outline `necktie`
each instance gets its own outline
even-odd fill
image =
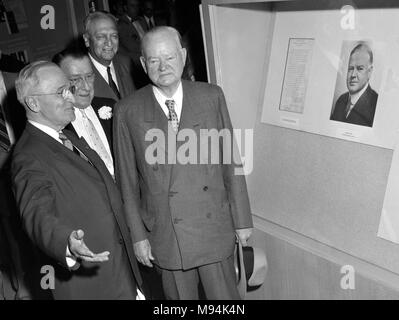
[[[112,77],[111,71],[109,66],[107,67],[108,83],[109,85],[114,92],[118,99],[122,98],[121,97],[118,89]]]
[[[347,118],[349,115],[351,111],[351,109],[353,105],[350,98],[349,98],[345,111],[345,117]]]
[[[81,150],[73,145],[73,144],[61,130],[59,133],[59,138],[62,142],[64,146],[75,153],[79,154],[81,158],[82,158],[87,161],[91,164],[93,165],[91,162]]]
[[[152,23],[152,18],[151,18],[148,20],[149,30],[153,28],[154,26],[153,21]]]
[[[173,100],[167,100],[166,99],[165,104],[168,108],[169,112],[168,122],[169,121],[174,131],[176,132],[178,131],[179,123],[178,117],[175,111],[175,101]]]
[[[59,138],[62,142],[64,146],[68,148],[69,150],[74,151],[72,142],[70,141],[62,131],[60,131],[59,134]]]
[[[3,113],[1,103],[0,106],[0,147],[1,147],[7,151],[10,149],[11,143],[6,126],[5,119],[5,117]]]
[[[106,149],[93,123],[87,116],[84,109],[80,109],[83,119],[83,123],[88,134],[91,142],[89,142],[90,147],[95,150],[100,157],[102,159],[111,175],[114,175],[114,170],[112,157]]]

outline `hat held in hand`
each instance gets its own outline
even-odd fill
[[[257,287],[263,284],[267,271],[267,261],[266,256],[263,250],[259,248],[248,246],[242,247],[241,243],[237,238],[237,241],[234,256],[234,262],[236,274],[236,278],[238,290],[240,295],[242,299],[244,299],[248,289],[252,287]]]

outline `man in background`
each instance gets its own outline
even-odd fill
[[[141,50],[141,40],[147,30],[146,22],[142,16],[140,16],[140,4],[139,0],[127,0],[127,7],[126,14],[118,20],[118,29],[120,40],[121,51],[132,59],[133,63],[134,80],[137,88],[141,88],[150,82],[146,74],[143,70],[140,62]]]
[[[28,121],[24,132],[15,147],[11,168],[14,191],[24,229],[36,248],[38,260],[36,264],[32,263],[31,271],[40,274],[42,266],[46,266],[54,284],[50,291],[40,280],[42,291],[51,292],[54,299],[136,299],[136,286],[141,286],[141,279],[132,248],[130,232],[126,225],[120,194],[103,162],[84,140],[78,138],[64,127],[75,118],[73,87],[63,72],[56,64],[44,61],[38,61],[27,66],[20,73],[16,83],[18,99],[25,108]]]
[[[337,101],[334,109],[330,118],[332,120],[344,122],[358,125],[372,127],[377,103],[378,95],[371,87],[369,83],[373,70],[373,54],[371,48],[365,43],[361,42],[354,47],[351,52],[348,67],[346,82],[348,91],[340,96]]]
[[[85,53],[71,48],[58,53],[52,61],[59,65],[75,88],[74,96],[75,100],[75,119],[66,128],[76,133],[79,137],[83,137],[92,149],[96,151],[105,164],[111,175],[114,176],[114,170],[112,150],[112,125],[113,107],[116,101],[107,97],[94,97],[94,89],[95,75],[89,58]]]
[[[116,101],[132,93],[135,89],[133,79],[134,75],[130,59],[127,57],[117,53],[119,45],[119,37],[115,19],[111,14],[100,12],[89,13],[84,22],[85,31],[83,35],[85,45],[88,49],[89,53],[89,57],[95,74],[94,91],[94,95],[98,97],[105,97],[110,98]]]

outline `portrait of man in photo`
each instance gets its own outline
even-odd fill
[[[331,113],[330,120],[344,122],[363,126],[372,127],[373,125],[377,102],[378,97],[378,93],[371,87],[370,82],[373,72],[373,52],[369,43],[364,41],[360,41],[351,46],[346,76],[346,83],[347,91],[339,96],[335,103],[333,103],[333,108]],[[339,79],[337,79],[337,84],[334,96],[338,96],[338,85]]]

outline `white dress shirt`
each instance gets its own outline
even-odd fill
[[[112,159],[112,156],[109,144],[106,135],[102,126],[92,106],[88,106],[90,107],[85,108],[85,113],[87,117],[91,120],[95,128],[111,159]],[[76,131],[77,135],[84,138],[91,148],[94,150],[94,144],[90,137],[89,133],[86,130],[84,123],[82,112],[78,108],[74,108],[76,118],[71,123]],[[114,175],[114,168],[109,168],[107,167],[109,171],[112,176]],[[108,120],[111,121],[113,120]]]
[[[182,83],[180,82],[178,87],[176,91],[173,95],[172,97],[166,97],[157,87],[153,86],[153,92],[157,101],[168,119],[169,117],[169,110],[165,103],[166,100],[174,100],[175,102],[175,111],[180,122],[181,118],[182,108],[183,96],[183,92]]]
[[[107,67],[103,65],[97,61],[92,57],[90,53],[89,52],[89,57],[97,70],[107,83],[109,84],[108,78]],[[119,87],[116,75],[114,66],[112,60],[110,64],[110,69],[113,80],[115,83],[119,91]]]

